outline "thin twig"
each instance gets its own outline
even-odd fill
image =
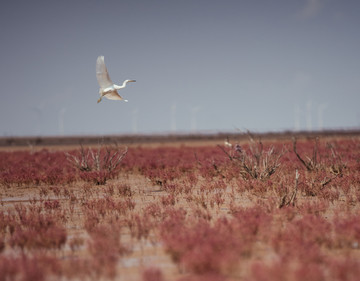
[[[229,158],[232,162],[233,161],[233,157],[220,145],[217,145]]]
[[[293,138],[293,150],[297,157],[304,166],[305,166],[308,171],[312,171],[313,170],[308,163],[305,162],[298,153],[296,149],[296,142],[297,142],[296,138]]]
[[[298,180],[300,176],[300,175],[297,169],[295,173],[295,184],[294,189],[291,195],[289,200],[287,202],[286,200],[288,196],[288,193],[287,193],[282,197],[278,208],[284,208],[282,207],[287,206],[291,205],[293,206],[295,205],[296,197],[298,189]]]

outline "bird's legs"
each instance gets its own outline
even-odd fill
[[[101,90],[101,88],[99,91],[100,97],[97,101],[97,103],[100,103],[101,102],[102,98],[104,95],[104,94]]]

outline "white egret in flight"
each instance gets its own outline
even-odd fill
[[[111,80],[104,62],[104,56],[100,56],[97,58],[96,67],[96,74],[98,82],[100,86],[100,90],[99,91],[100,97],[97,102],[99,103],[102,99],[102,97],[105,97],[111,100],[123,100],[127,103],[127,100],[125,100],[118,94],[117,90],[124,88],[125,88],[127,83],[130,82],[136,82],[136,80],[125,80],[121,86],[114,84]]]

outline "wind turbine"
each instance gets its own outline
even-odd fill
[[[176,119],[176,111],[177,107],[176,103],[173,103],[170,108],[171,114],[171,130],[172,132],[176,132],[177,128]]]
[[[30,110],[35,113],[36,119],[36,134],[41,135],[42,131],[43,119],[43,114],[44,108],[43,103],[40,103],[40,105],[35,105],[37,106],[30,107]]]
[[[200,106],[195,106],[191,108],[191,130],[192,132],[196,132],[197,130],[197,114],[201,108]]]
[[[323,103],[318,106],[318,128],[319,130],[323,130],[323,124],[324,126],[323,117],[324,111],[327,107],[327,104],[325,103]]]
[[[311,112],[312,106],[312,102],[313,101],[309,100],[306,105],[307,110],[306,111],[306,120],[307,130],[310,131],[312,130],[312,119]]]
[[[294,129],[295,131],[299,131],[300,129],[300,117],[301,111],[299,105],[296,105],[294,108]]]
[[[64,117],[67,110],[67,109],[68,108],[64,107],[60,109],[58,115],[58,119],[59,133],[60,135],[64,135]]]

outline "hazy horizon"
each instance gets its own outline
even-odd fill
[[[234,132],[238,130],[260,132],[336,129],[360,129],[360,38],[358,34],[360,2],[354,0],[250,1],[207,1],[203,0],[165,1],[36,1],[12,1],[3,4],[0,12],[1,58],[0,71],[1,94],[0,117],[0,136],[104,135],[215,132]],[[95,76],[95,63],[98,55],[103,55],[113,83],[120,84],[126,79],[136,79],[137,83],[132,83],[119,92],[129,103],[104,99],[97,105],[99,87]]]

